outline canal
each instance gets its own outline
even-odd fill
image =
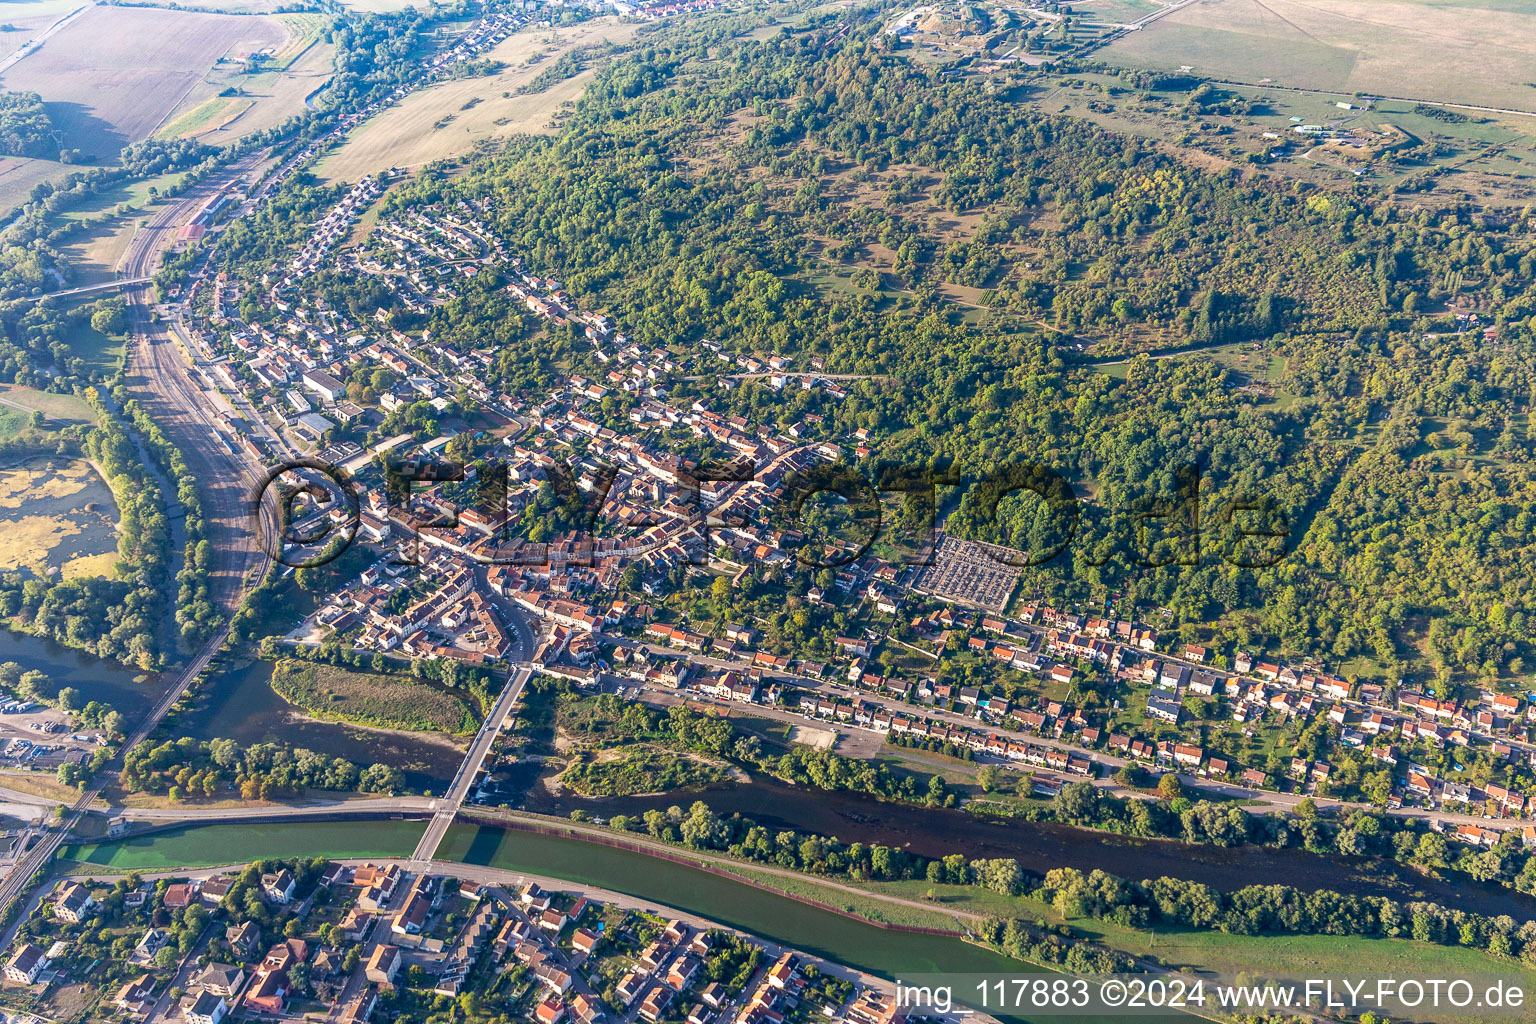
[[[1379,858],[1324,856],[1297,849],[1275,849],[1259,846],[1222,847],[1124,836],[1052,823],[990,818],[957,810],[887,803],[859,793],[812,790],[756,775],[750,783],[724,783],[698,790],[650,796],[605,798],[551,797],[539,786],[527,788],[520,805],[530,811],[564,817],[577,808],[594,816],[635,815],[701,799],[720,815],[739,814],[774,831],[786,829],[902,849],[928,858],[963,852],[969,859],[1011,857],[1037,876],[1057,867],[1100,870],[1135,880],[1167,876],[1203,882],[1226,892],[1256,884],[1281,884],[1308,891],[1325,889],[1354,894],[1386,896],[1400,901],[1423,900],[1490,916],[1508,914],[1521,921],[1536,920],[1536,899],[1505,887],[1459,878],[1449,880],[1425,876],[1392,861]],[[511,787],[522,788],[530,778],[508,780]]]
[[[1002,955],[952,937],[887,930],[684,865],[572,838],[456,822],[449,830],[438,853],[439,859],[543,875],[622,892],[706,917],[883,976],[919,972],[1016,970],[1019,964]],[[184,827],[135,838],[64,848],[60,859],[116,870],[159,871],[246,863],[264,858],[409,858],[425,826],[421,821],[354,820],[330,822],[220,824]]]
[[[957,938],[884,929],[704,871],[630,851],[558,836],[461,823],[452,825],[438,854],[440,859],[556,877],[653,900],[886,977],[923,972],[972,972],[1018,970],[1018,962]]]
[[[246,823],[190,826],[133,838],[65,847],[59,859],[123,871],[157,871],[238,864],[269,858],[393,858],[410,856],[424,829],[422,821],[394,820],[348,820],[321,822],[263,822],[258,819]]]

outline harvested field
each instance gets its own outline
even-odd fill
[[[84,0],[6,0],[2,22],[5,28],[0,33],[0,60],[16,53],[57,21],[83,6]]]
[[[154,134],[178,108],[196,109],[224,88],[211,73],[222,62],[229,62],[230,71],[254,51],[279,51],[288,41],[291,32],[276,19],[129,7],[94,7],[72,22],[0,76],[4,89],[39,92],[63,138],[64,145],[102,161],[115,158],[120,148]]]
[[[8,221],[10,211],[27,200],[33,187],[40,182],[60,179],[76,168],[55,161],[24,158],[0,157],[0,212]]]
[[[1536,5],[1505,0],[1202,0],[1113,42],[1101,54],[1112,62],[1167,70],[1189,65],[1201,74],[1247,82],[1269,79],[1284,86],[1536,110],[1536,90],[1530,70],[1536,63]]]
[[[413,168],[433,161],[466,155],[483,143],[500,141],[513,135],[544,133],[563,103],[577,99],[594,72],[587,70],[538,94],[518,95],[516,91],[566,51],[607,41],[621,43],[631,37],[638,26],[620,24],[611,19],[600,19],[565,29],[526,29],[509,37],[485,56],[506,64],[506,70],[494,75],[447,82],[416,92],[359,127],[341,148],[317,165],[317,175],[329,181],[353,181],[391,166]]]
[[[291,62],[282,70],[267,70],[254,75],[237,75],[230,81],[241,90],[237,96],[218,96],[196,107],[183,107],[156,133],[160,137],[192,137],[212,146],[230,143],[246,135],[275,126],[303,109],[307,97],[324,86],[333,75],[334,46],[311,38],[299,53],[289,55]]]

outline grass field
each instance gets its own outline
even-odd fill
[[[359,127],[342,147],[322,161],[315,172],[328,181],[353,181],[391,166],[414,168],[436,160],[460,157],[473,151],[476,146],[518,134],[542,133],[563,103],[578,98],[592,72],[584,72],[537,95],[517,95],[517,89],[534,78],[563,51],[608,40],[619,43],[631,37],[636,27],[605,18],[563,29],[526,29],[511,36],[487,54],[487,58],[501,61],[507,69],[495,75],[447,82],[416,92]]]
[[[177,117],[155,134],[161,138],[175,138],[198,135],[221,128],[246,111],[256,101],[243,96],[217,96]]]
[[[40,391],[13,385],[0,385],[0,406],[23,409],[28,412],[41,411],[51,420],[60,421],[64,424],[92,422],[95,418],[95,412],[87,402],[72,395],[63,395]]]
[[[460,734],[474,731],[477,723],[468,703],[451,693],[406,677],[354,671],[285,658],[276,664],[271,687],[285,700],[317,718],[383,728]]]
[[[1079,0],[1070,4],[1070,10],[1073,15],[1087,22],[1115,24],[1135,22],[1159,10],[1162,5],[1148,0]]]
[[[1188,65],[1201,74],[1247,82],[1269,80],[1286,86],[1536,110],[1536,74],[1536,5],[1504,0],[1203,0],[1111,43],[1101,54],[1111,62],[1169,70]]]
[[[53,773],[16,770],[0,770],[0,787],[22,793],[71,805],[81,795],[76,789],[59,783]]]
[[[65,335],[64,340],[73,355],[84,360],[91,371],[108,376],[116,369],[122,354],[124,338],[105,335],[91,327],[89,321],[84,321],[76,326]]]
[[[8,406],[0,406],[0,441],[6,441],[16,437],[29,427],[31,415],[23,410]]]

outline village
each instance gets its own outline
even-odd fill
[[[1017,553],[935,532],[913,559],[880,558],[861,537],[812,538],[781,513],[820,470],[863,463],[874,451],[870,432],[834,438],[819,415],[776,429],[720,412],[692,383],[753,381],[772,392],[818,389],[834,402],[848,397],[848,383],[812,357],[803,368],[786,355],[733,353],[705,339],[692,355],[635,345],[610,315],[580,309],[557,277],[532,270],[489,226],[495,212],[485,203],[433,203],[381,215],[363,246],[338,246],[381,185],[365,178],[321,220],[301,254],[248,289],[218,273],[196,277],[184,302],[198,316],[188,338],[227,413],[222,444],[242,445],[265,461],[305,453],[338,468],[359,498],[355,523],[338,499],[310,505],[304,526],[349,533],[364,555],[357,573],[287,635],[290,645],[342,644],[354,654],[497,665],[516,648],[538,671],[589,688],[635,687],[711,700],[768,704],[856,729],[949,744],[1031,771],[1029,790],[1049,797],[1072,775],[1097,779],[1132,762],[1259,798],[1342,795],[1404,813],[1519,819],[1536,753],[1529,736],[1531,705],[1518,695],[1488,693],[1467,703],[1440,700],[1404,685],[1344,680],[1315,665],[1290,666],[1235,651],[1223,657],[1193,643],[1166,642],[1145,622],[1032,606],[1020,592]],[[322,265],[378,281],[416,314],[453,302],[476,276],[488,273],[530,328],[570,331],[604,372],[561,376],[545,394],[493,389],[496,349],[449,346],[378,316],[356,321],[304,287]],[[757,572],[781,581],[821,565],[804,601],[829,624],[856,622],[822,653],[764,648],[760,624],[688,623],[668,607],[687,581],[742,580]],[[1199,741],[1219,721],[1250,741],[1320,721],[1392,778],[1389,792],[1338,791],[1329,760],[1269,756],[1255,764]],[[1487,751],[1496,769],[1481,783],[1455,778],[1454,749]],[[943,682],[943,663],[956,657],[985,665],[974,686]],[[1471,843],[1496,841],[1498,828],[1447,817],[1442,824]],[[390,474],[407,477],[405,501]]]
[[[482,1003],[543,1024],[681,1020],[694,1024],[776,1024],[821,1019],[852,1024],[889,1024],[902,1020],[889,983],[694,917],[669,916],[633,898],[486,869],[463,867],[474,878],[412,872],[393,862],[272,861],[233,871],[208,871],[172,878],[64,878],[42,893],[5,958],[4,986],[10,1006],[32,997],[37,1012],[51,1016],[74,1000],[100,998],[93,1018],[119,1012],[126,1020],[165,1017],[193,1024],[220,1024],[226,1017],[326,1020],[342,1024],[399,1017],[412,1020],[467,991],[481,992]]]

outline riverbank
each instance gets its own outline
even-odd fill
[[[439,792],[463,761],[463,741],[442,733],[418,733],[323,721],[307,715],[284,700],[270,685],[272,664],[262,660],[229,660],[211,671],[192,699],[192,706],[179,714],[175,724],[178,733],[208,740],[227,737],[245,745],[264,742],[284,742],[365,765],[380,761],[403,771],[409,791],[416,793]]]
[[[877,926],[809,903],[897,906],[896,899],[933,907],[931,913],[970,920],[982,917],[1017,917],[1051,926],[1065,924],[1082,937],[1166,967],[1229,974],[1257,969],[1308,976],[1336,975],[1339,963],[1349,963],[1354,974],[1397,978],[1452,977],[1498,973],[1536,988],[1536,971],[1517,960],[1492,957],[1469,949],[1394,939],[1314,935],[1246,936],[1183,928],[1134,929],[1087,918],[1066,918],[1052,906],[1027,897],[1004,897],[973,886],[933,885],[919,881],[847,885],[791,872],[770,876],[771,868],[673,847],[632,849],[590,841],[601,828],[557,821],[531,822],[562,835],[504,828],[483,814],[481,822],[456,821],[445,838],[435,869],[451,874],[484,867],[599,887],[695,913],[879,976],[1018,970],[1018,962],[955,935],[934,935]],[[383,860],[408,858],[423,827],[419,822],[359,821],[255,826],[191,826],[128,842],[71,848],[65,871],[165,870],[244,864],[263,857],[314,856]],[[707,871],[683,861],[709,859],[724,872]],[[627,846],[649,846],[642,837],[615,837]]]
[[[1508,914],[1521,921],[1536,920],[1536,898],[1501,886],[1464,879],[1450,880],[1423,875],[1388,859],[1315,854],[1301,849],[1250,845],[1223,847],[1165,839],[1135,837],[1050,822],[1035,822],[973,814],[961,810],[910,806],[848,791],[811,790],[757,774],[747,786],[730,783],[648,797],[581,798],[570,793],[553,796],[522,776],[520,802],[526,810],[563,819],[579,809],[592,817],[638,816],[701,799],[723,818],[737,814],[774,832],[785,830],[889,847],[933,859],[960,852],[968,859],[1013,858],[1024,870],[1041,877],[1054,868],[1098,869],[1133,880],[1166,877],[1197,881],[1228,893],[1256,884],[1281,884],[1303,891],[1329,890],[1354,895],[1377,895],[1403,902],[1420,900],[1491,917]]]

